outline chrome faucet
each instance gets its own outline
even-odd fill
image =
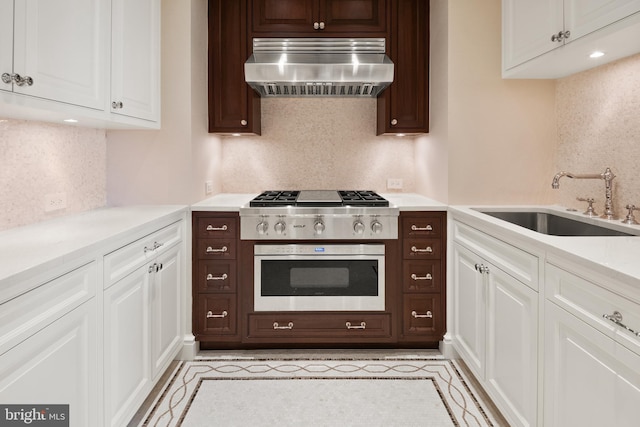
[[[610,220],[616,219],[613,209],[612,192],[612,181],[615,177],[610,168],[607,167],[604,173],[598,174],[576,174],[569,172],[560,172],[555,175],[552,182],[552,189],[559,189],[559,180],[564,176],[577,179],[603,179],[605,182],[605,210],[601,217]]]

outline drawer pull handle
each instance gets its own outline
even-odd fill
[[[212,280],[226,280],[228,277],[229,276],[225,273],[224,273],[220,276],[213,276],[212,274],[208,274],[206,277],[206,279],[207,281]]]
[[[227,231],[228,229],[227,225],[225,224],[220,227],[215,227],[212,225],[208,225],[206,229],[206,231]]]
[[[412,317],[417,318],[433,318],[433,315],[431,311],[428,311],[424,314],[419,314],[415,311],[412,311],[411,314]]]
[[[352,325],[351,322],[346,322],[346,328],[350,330],[351,329],[366,329],[366,322],[362,321],[359,325]]]
[[[220,314],[213,314],[213,312],[212,311],[208,311],[206,317],[209,318],[223,318],[228,316],[228,312],[225,310]]]
[[[411,230],[414,231],[433,231],[433,227],[430,224],[425,227],[419,227],[414,224],[414,225],[411,226]]]
[[[225,245],[221,248],[213,248],[210,246],[206,248],[206,253],[225,253],[229,250],[228,249]]]
[[[280,326],[278,322],[274,322],[273,325],[273,329],[276,330],[292,330],[294,325],[293,322],[289,322],[288,324],[284,326]]]
[[[431,274],[429,273],[424,276],[418,276],[415,274],[411,274],[411,279],[415,281],[422,280],[431,280],[433,279]]]
[[[151,248],[146,246],[144,248],[144,253],[151,252],[156,250],[165,244],[163,243],[154,242],[152,247]]]
[[[411,249],[412,252],[417,253],[433,253],[433,251],[432,247],[429,246],[423,249],[417,248],[416,246],[412,246]]]
[[[604,318],[611,321],[621,327],[625,329],[638,337],[640,337],[640,332],[638,332],[630,328],[624,324],[622,323],[623,319],[623,317],[621,313],[617,311],[614,311],[612,315],[604,314],[603,313],[603,318]]]

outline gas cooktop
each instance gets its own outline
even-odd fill
[[[380,207],[389,207],[389,201],[373,191],[353,190],[301,190],[299,191],[266,191],[255,197],[249,204],[252,207],[281,207],[285,206],[318,207],[343,206]]]

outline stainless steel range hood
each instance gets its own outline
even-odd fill
[[[254,38],[253,43],[253,53],[245,64],[245,81],[263,97],[299,97],[316,96],[339,97],[376,97],[393,81],[394,71],[394,64],[385,54],[385,38]]]

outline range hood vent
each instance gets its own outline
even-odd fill
[[[393,81],[394,71],[394,64],[385,54],[385,38],[255,38],[253,42],[253,54],[245,64],[245,81],[263,97],[376,97]]]

